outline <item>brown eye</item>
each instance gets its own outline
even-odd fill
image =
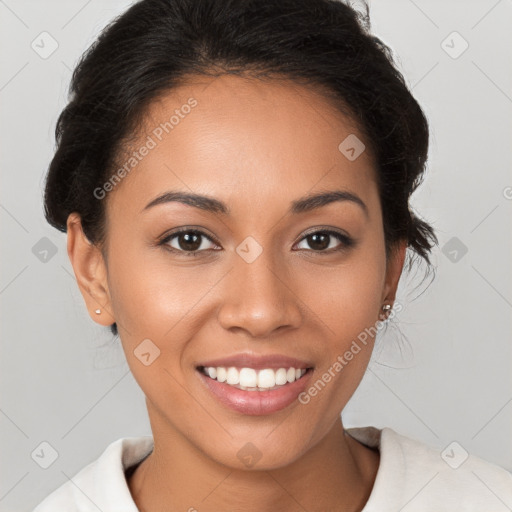
[[[201,231],[188,229],[185,229],[166,236],[160,243],[160,245],[166,245],[170,250],[182,253],[187,256],[195,256],[199,253],[209,249],[208,244],[205,240],[210,241],[214,247],[216,247],[215,243],[206,234]]]
[[[310,249],[316,252],[325,252],[329,253],[346,249],[354,245],[354,240],[344,234],[331,230],[315,231],[307,235],[300,242],[306,241]],[[337,239],[340,243],[337,245],[332,245],[333,239]]]

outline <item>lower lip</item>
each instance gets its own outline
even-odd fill
[[[229,408],[243,414],[250,415],[264,415],[273,413],[281,410],[287,407],[295,401],[300,393],[304,391],[307,386],[312,370],[310,369],[298,380],[286,384],[279,388],[269,391],[247,391],[236,388],[225,383],[221,383],[203,374],[200,370],[196,370],[202,380],[215,397],[223,404]]]

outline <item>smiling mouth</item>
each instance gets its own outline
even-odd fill
[[[209,378],[218,382],[223,383],[238,389],[248,391],[270,391],[279,389],[300,379],[307,373],[313,370],[311,368],[296,368],[292,367],[275,369],[272,368],[256,369],[245,367],[241,368],[233,367],[210,367],[200,366],[196,369]]]

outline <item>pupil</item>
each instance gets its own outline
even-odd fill
[[[328,247],[329,245],[329,240],[328,240],[330,235],[324,234],[314,234],[307,237],[311,240],[309,241],[313,240],[313,244],[308,244],[314,249],[324,249]],[[323,240],[319,245],[318,243],[318,239],[320,238],[324,239]],[[316,247],[315,248],[315,244],[316,242],[317,244]]]
[[[200,246],[199,238],[200,238],[198,234],[190,233],[184,233],[186,234],[181,234],[180,239],[180,247],[183,249],[192,251],[197,250]],[[183,239],[186,242],[182,243]]]

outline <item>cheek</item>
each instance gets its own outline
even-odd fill
[[[199,267],[197,272],[193,270],[191,265],[186,266],[166,257],[165,249],[133,246],[119,242],[119,247],[124,247],[122,251],[114,249],[109,266],[109,282],[111,289],[112,306],[121,331],[123,329],[129,333],[133,333],[161,338],[169,331],[178,320],[186,316],[207,289],[212,287],[213,281]]]
[[[375,324],[381,304],[381,297],[385,276],[385,260],[378,248],[365,248],[359,250],[342,264],[334,267],[309,267],[309,272],[297,277],[297,282],[301,283],[302,290],[301,295],[308,306],[317,317],[324,323],[325,331],[331,339],[336,340],[343,345],[346,341],[355,337],[368,326]]]
[[[304,403],[313,403],[328,417],[334,417],[343,409],[362,379],[371,356],[381,303],[381,296],[385,275],[385,256],[376,239],[375,246],[360,250],[343,265],[318,271],[312,287],[310,277],[304,276],[301,282],[305,301],[313,313],[314,321],[318,329],[314,334],[318,338],[317,359],[322,362],[316,373],[312,388],[306,391],[309,395],[304,397]]]
[[[185,373],[192,371],[191,357],[195,355],[193,348],[206,321],[215,314],[211,310],[211,292],[227,270],[218,265],[215,269],[209,264],[197,265],[180,263],[167,257],[164,249],[129,249],[125,244],[125,251],[114,252],[109,271],[109,281],[111,285],[112,306],[126,358],[135,378],[146,394],[151,395],[164,388],[173,393],[174,388],[178,393],[174,399],[178,401],[180,386],[169,377],[171,373],[183,386]],[[143,351],[158,354],[149,367],[145,367],[137,357],[142,351],[142,347],[148,347]]]

